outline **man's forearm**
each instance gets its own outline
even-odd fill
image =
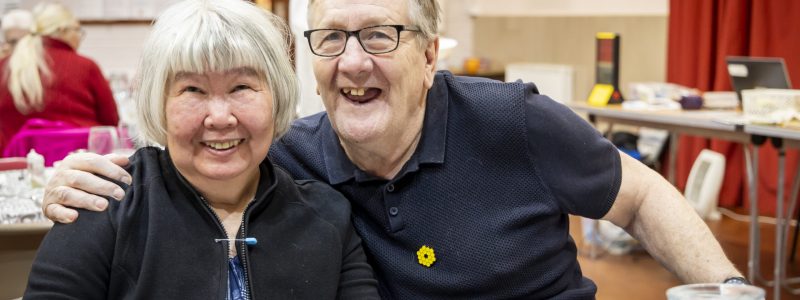
[[[639,240],[651,255],[674,273],[684,282],[689,283],[712,282],[721,282],[730,277],[742,275],[727,258],[720,245],[704,222],[676,189],[668,184],[656,184],[649,189],[642,202],[626,230]]]

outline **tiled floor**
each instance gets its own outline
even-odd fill
[[[595,282],[598,286],[597,300],[634,299],[665,299],[665,291],[670,287],[681,284],[678,279],[663,267],[645,252],[636,252],[618,256],[606,254],[592,260],[587,256],[579,255],[579,260],[584,274]],[[747,273],[747,257],[749,233],[749,223],[735,220],[729,217],[723,216],[722,220],[707,222],[710,228],[720,242],[727,255],[742,272]],[[774,253],[774,225],[761,224],[762,246],[761,254],[762,273],[766,278],[771,279]],[[571,232],[580,250],[583,245],[579,218],[571,217]],[[798,260],[788,265],[787,272],[789,276],[800,276],[800,253],[798,253]],[[800,299],[800,295],[792,295],[784,290],[780,299]],[[763,288],[767,289],[767,299],[772,299],[772,288],[759,284]]]

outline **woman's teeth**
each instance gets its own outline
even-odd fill
[[[217,142],[204,142],[207,146],[216,150],[224,150],[229,149],[236,146],[241,143],[241,140],[233,140],[235,141]]]
[[[365,88],[343,88],[342,90],[344,94],[349,94],[355,96],[363,96],[365,92]]]

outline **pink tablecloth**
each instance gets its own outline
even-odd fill
[[[23,157],[27,155],[30,149],[35,149],[36,152],[44,156],[46,166],[52,166],[53,162],[58,161],[66,157],[69,153],[78,149],[86,149],[89,132],[90,128],[79,128],[60,121],[51,121],[39,119],[30,119],[23,127],[11,140],[3,152],[3,157]]]

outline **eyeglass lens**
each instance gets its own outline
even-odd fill
[[[357,37],[364,50],[373,54],[377,54],[389,52],[397,48],[399,33],[396,28],[389,26],[376,26],[362,29],[358,32]],[[347,43],[347,39],[348,35],[346,31],[338,30],[319,30],[311,33],[309,38],[312,49],[317,55],[337,55],[343,51]]]

